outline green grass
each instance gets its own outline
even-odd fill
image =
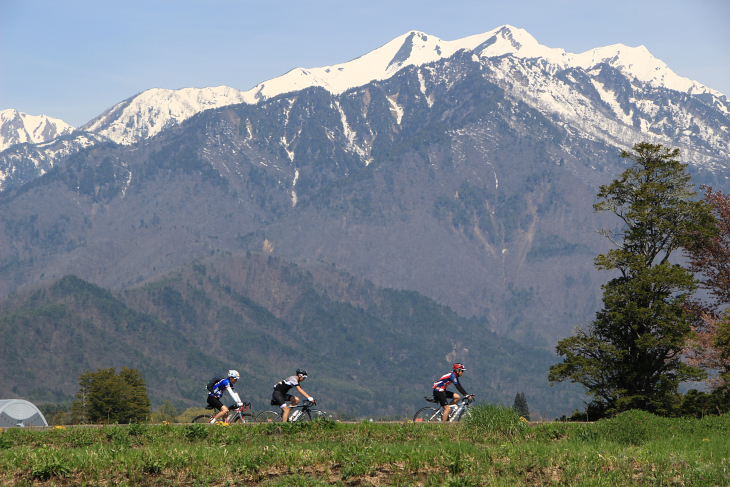
[[[592,424],[556,423],[528,426],[506,408],[486,406],[473,408],[473,420],[459,424],[380,424],[374,423],[342,424],[322,419],[310,423],[264,424],[249,426],[170,425],[145,425],[37,430],[12,429],[0,432],[0,485],[216,485],[316,486],[333,485],[511,486],[516,485],[615,486],[730,486],[730,415],[697,419],[666,419],[634,411]]]

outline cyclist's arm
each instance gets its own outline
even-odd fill
[[[454,375],[454,378],[453,382],[458,391],[464,396],[468,396],[468,394],[461,385],[457,378]]]
[[[239,407],[243,404],[242,403],[239,396],[231,386],[230,385],[226,387],[226,388],[231,397]]]
[[[314,402],[315,402],[312,396],[310,396],[302,389],[300,385],[297,385],[296,387],[298,391],[302,396],[307,398],[309,401]]]

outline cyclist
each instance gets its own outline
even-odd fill
[[[459,363],[455,363],[452,368],[452,372],[441,377],[438,381],[433,384],[433,397],[443,408],[442,421],[447,423],[450,411],[450,406],[457,404],[461,397],[459,394],[446,390],[447,387],[453,383],[458,390],[468,399],[474,396],[467,393],[461,385],[459,379],[463,374],[465,370],[464,364]],[[447,403],[447,399],[451,399],[451,403]]]
[[[301,388],[300,383],[307,378],[307,371],[303,369],[297,369],[294,375],[287,378],[279,382],[274,386],[274,390],[272,396],[272,405],[278,405],[282,410],[282,421],[287,423],[291,407],[297,406],[299,402],[299,397],[288,394],[291,388],[295,387],[300,394],[310,402],[316,404],[316,400],[310,396]],[[290,407],[285,404],[289,401],[291,402]]]
[[[213,424],[220,419],[225,417],[228,412],[228,408],[220,401],[224,391],[227,391],[238,407],[241,407],[243,404],[239,396],[232,387],[240,379],[240,374],[235,370],[229,370],[226,377],[215,384],[213,391],[208,393],[207,403],[212,407],[221,410],[210,420],[210,424]]]

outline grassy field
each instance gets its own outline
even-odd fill
[[[342,424],[328,420],[306,423],[229,426],[188,425],[142,425],[36,430],[11,429],[0,432],[0,485],[188,485],[192,486],[261,485],[271,486],[366,485],[481,486],[546,485],[603,486],[645,485],[658,486],[730,486],[730,415],[693,419],[666,419],[635,411],[592,424],[548,423],[530,427],[508,408],[484,406],[473,409],[474,419],[466,424]]]

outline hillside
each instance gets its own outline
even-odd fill
[[[406,69],[390,79],[334,96],[317,87],[253,105],[237,105],[205,111],[145,142],[130,147],[109,143],[85,148],[28,185],[0,193],[0,296],[30,284],[71,274],[108,288],[122,289],[217,251],[266,250],[298,263],[319,259],[385,287],[417,291],[465,315],[485,318],[491,330],[547,347],[591,319],[600,302],[600,284],[606,280],[593,269],[592,258],[607,245],[594,231],[617,223],[591,213],[598,184],[607,183],[624,168],[618,149],[543,114],[485,76],[491,68],[463,52],[424,69]],[[722,175],[695,164],[692,169],[697,182],[724,188]],[[697,108],[697,100],[684,100],[689,110]]]
[[[580,406],[580,395],[565,386],[549,387],[546,381],[547,367],[554,362],[553,354],[498,337],[477,320],[469,320],[417,293],[382,288],[320,263],[307,270],[266,253],[213,256],[122,292],[110,292],[70,276],[23,296],[17,294],[0,303],[2,342],[0,365],[3,397],[16,394],[38,401],[66,401],[75,391],[77,374],[87,369],[128,366],[139,368],[145,376],[151,398],[156,404],[166,399],[189,406],[202,404],[206,392],[202,389],[209,376],[234,366],[244,375],[237,390],[258,409],[267,406],[272,385],[297,367],[306,367],[310,373],[305,389],[317,397],[324,408],[352,414],[400,414],[419,405],[435,377],[448,369],[453,361],[462,361],[469,366],[464,382],[482,400],[510,404],[516,392],[526,392],[532,412],[551,417]]]
[[[348,411],[401,412],[433,378],[432,361],[461,356],[471,365],[481,398],[508,402],[522,390],[545,416],[560,415],[580,404],[577,396],[547,387],[546,372],[555,342],[592,320],[600,306],[601,286],[611,276],[596,272],[592,260],[609,245],[595,230],[617,228],[619,222],[592,211],[596,191],[626,169],[619,152],[642,140],[681,148],[695,182],[728,191],[729,112],[726,97],[674,75],[644,50],[613,46],[587,57],[558,55],[506,30],[473,44],[436,51],[433,38],[412,34],[376,55],[381,74],[361,85],[333,75],[298,91],[274,86],[255,103],[239,103],[234,92],[212,90],[196,104],[186,103],[201,92],[157,91],[129,99],[96,121],[98,131],[117,128],[123,144],[83,129],[43,144],[20,144],[0,153],[0,169],[6,177],[0,197],[0,286],[6,367],[15,372],[6,384],[21,387],[43,375],[32,352],[59,351],[48,359],[58,377],[32,394],[49,400],[72,395],[77,372],[99,366],[137,366],[152,378],[154,401],[170,398],[188,405],[198,403],[198,384],[233,363],[253,378],[252,397],[262,405],[272,383],[300,364],[323,373],[308,381],[328,402]],[[88,290],[63,292],[67,275],[77,276]],[[143,323],[147,336],[116,324]],[[38,347],[19,330],[38,329]],[[54,348],[55,332],[72,356]],[[119,353],[102,353],[109,343],[120,344]],[[655,71],[637,72],[631,58]],[[144,110],[171,116],[138,118]],[[16,344],[28,354],[10,355]],[[287,80],[309,75],[295,70]],[[152,121],[160,131],[144,132]],[[84,323],[78,339],[70,334]]]

